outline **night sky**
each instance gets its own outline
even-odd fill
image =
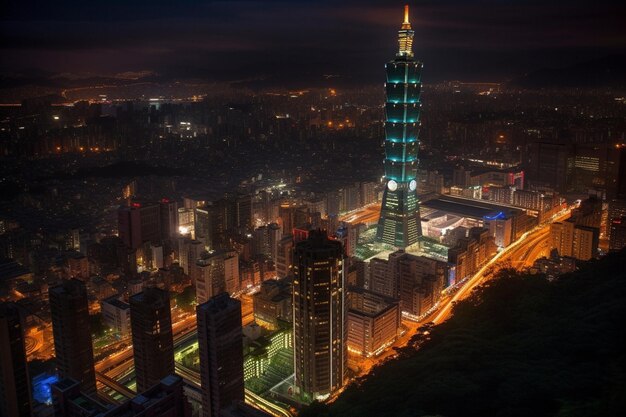
[[[358,82],[372,83],[381,81],[383,64],[392,58],[396,49],[396,34],[402,19],[403,1],[384,0],[376,1],[188,1],[140,0],[22,1],[3,2],[0,38],[1,52],[0,72],[6,74],[37,70],[56,73],[87,73],[108,75],[131,71],[152,71],[171,78],[201,78],[211,80],[240,80],[258,78],[281,78],[297,81],[335,73]],[[427,0],[410,2],[413,27],[416,32],[415,53],[425,64],[425,77],[431,81],[450,79],[503,81],[534,69],[566,65],[623,52],[626,45],[624,22],[626,7],[618,1]]]

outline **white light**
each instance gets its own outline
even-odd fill
[[[393,180],[390,180],[387,184],[388,189],[391,191],[396,191],[398,186],[397,182]]]
[[[184,226],[180,226],[179,229],[179,233],[183,235],[187,234],[189,232],[189,228]]]

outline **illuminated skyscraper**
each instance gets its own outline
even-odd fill
[[[417,242],[421,234],[421,224],[418,204],[416,175],[418,163],[417,158],[419,143],[418,139],[420,112],[421,75],[422,63],[415,60],[412,49],[414,33],[410,25],[408,6],[405,6],[405,17],[398,35],[399,49],[394,60],[386,64],[387,81],[385,85],[386,89],[386,101],[385,146],[386,158],[384,162],[386,183],[377,232],[377,240],[397,247],[404,248]]]
[[[343,259],[343,249],[340,241],[328,239],[326,232],[318,230],[309,232],[308,239],[297,243],[293,255],[293,312],[294,334],[295,386],[299,393],[306,399],[324,398],[343,386],[347,368],[345,298]]]

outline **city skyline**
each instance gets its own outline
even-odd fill
[[[0,414],[4,417],[285,417],[518,416],[619,415],[626,407],[623,364],[626,291],[626,85],[620,55],[606,55],[624,46],[617,13],[624,8],[601,0],[593,9],[576,0],[565,6],[533,0],[430,0],[398,5],[381,1],[120,1],[91,4],[74,0],[53,4],[36,1],[11,4],[0,19],[3,57],[0,74],[33,62],[38,69],[0,77]],[[513,76],[552,62],[563,68]]]

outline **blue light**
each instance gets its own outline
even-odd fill
[[[497,215],[493,216],[485,216],[484,218],[487,220],[497,220],[505,218],[505,216],[503,212],[501,210]]]
[[[33,378],[32,381],[33,397],[37,402],[49,405],[52,404],[51,385],[59,381],[58,375],[51,375],[46,373],[42,373]]]

